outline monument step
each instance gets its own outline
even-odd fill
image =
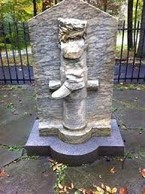
[[[49,156],[55,160],[67,164],[71,166],[78,166],[87,163],[91,163],[95,161],[100,156],[120,156],[124,154],[124,143],[121,136],[119,128],[117,124],[116,120],[112,119],[112,132],[110,136],[104,137],[93,137],[86,142],[85,143],[77,144],[69,144],[62,141],[57,137],[54,136],[44,137],[39,136],[39,122],[35,121],[34,125],[28,140],[25,146],[28,155],[32,155]]]

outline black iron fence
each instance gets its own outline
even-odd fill
[[[32,54],[31,50],[29,32],[27,23],[15,23],[11,24],[9,23],[7,24],[0,24],[0,84],[31,84],[34,80],[33,74],[32,59]],[[125,23],[118,29],[117,37],[116,50],[116,58],[114,74],[114,82],[117,83],[123,82],[128,83],[145,83],[145,29],[140,28],[140,23],[136,24],[136,28],[130,29],[126,28]],[[128,33],[132,33],[133,38],[132,39],[132,48],[128,48]]]
[[[29,34],[28,27],[27,23],[16,23],[10,24],[12,23],[2,24],[1,22],[0,27],[0,84],[25,84],[30,83],[34,80],[33,75],[32,62],[32,58],[31,51]]]
[[[117,39],[116,52],[116,57],[115,72],[114,81],[118,83],[122,82],[129,83],[145,83],[145,29],[141,28],[141,24],[138,22],[135,28],[131,29],[129,29],[125,26],[125,22],[124,21],[122,28],[118,29]],[[129,49],[130,42],[129,44],[130,39],[128,38],[131,33],[132,37],[131,42],[132,47],[130,48]]]

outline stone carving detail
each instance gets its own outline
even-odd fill
[[[86,49],[87,51],[86,35],[87,21],[80,20],[71,18],[67,19],[59,18],[59,46],[61,50],[61,65],[60,70],[61,80],[50,80],[49,85],[49,90],[57,90],[52,93],[52,98],[57,99],[63,99],[63,128],[68,130],[77,132],[81,130],[85,136],[86,131],[82,131],[87,127],[86,110],[86,105],[87,89],[97,89],[99,84],[98,80],[88,80],[87,77],[88,72],[87,68],[86,59]],[[76,140],[74,137],[74,143]],[[65,139],[64,137],[65,141],[68,141]]]
[[[85,21],[74,19],[66,19],[60,18],[59,21],[59,40],[61,52],[61,66],[60,70],[61,74],[61,80],[62,86],[56,91],[52,94],[52,98],[63,98],[67,96],[72,92],[76,90],[84,88],[86,86],[87,78],[86,54],[85,35],[85,34],[87,22]]]

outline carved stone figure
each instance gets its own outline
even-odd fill
[[[61,52],[61,68],[60,66],[61,82],[57,81],[51,80],[49,85],[50,89],[54,89],[54,82],[56,85],[56,89],[58,86],[62,86],[52,93],[52,98],[57,99],[64,98],[63,103],[63,124],[64,130],[79,131],[83,129],[87,126],[86,112],[86,108],[87,86],[89,82],[87,77],[88,71],[86,61],[86,51],[87,47],[86,40],[86,35],[87,21],[80,20],[71,18],[67,19],[59,18],[59,41]],[[93,88],[98,88],[98,80],[94,80],[94,83],[91,79],[91,83],[93,83]],[[77,141],[74,137],[73,143],[77,143],[80,139],[79,137]],[[68,138],[64,138],[65,141],[68,141]],[[70,136],[69,139],[70,142]]]
[[[62,86],[56,91],[52,94],[52,98],[63,98],[67,96],[73,91],[84,88],[86,86],[87,78],[86,54],[85,35],[85,34],[87,22],[85,21],[74,19],[66,19],[60,18],[59,21],[59,38],[61,53],[61,70],[60,68],[61,75],[61,80]]]

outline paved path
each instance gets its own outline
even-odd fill
[[[22,147],[25,143],[28,137],[35,119],[36,117],[36,106],[34,88],[31,86],[22,85],[24,86],[0,86],[0,157],[0,168],[9,174],[10,176],[0,177],[0,194],[54,194],[53,187],[56,181],[56,176],[50,167],[48,160],[48,158],[39,157],[28,157]],[[67,167],[66,173],[65,184],[69,184],[73,182],[76,188],[91,188],[93,184],[100,185],[101,182],[110,186],[118,188],[122,186],[128,188],[129,194],[141,194],[145,186],[145,179],[139,174],[139,168],[145,168],[145,118],[145,90],[126,90],[114,89],[113,108],[113,113],[112,117],[117,119],[121,129],[121,133],[125,144],[125,153],[130,153],[124,163],[124,169],[122,169],[122,161],[118,158],[108,158],[104,157],[99,159],[92,164],[80,166],[81,167]],[[110,171],[114,166],[116,173],[112,174]]]

